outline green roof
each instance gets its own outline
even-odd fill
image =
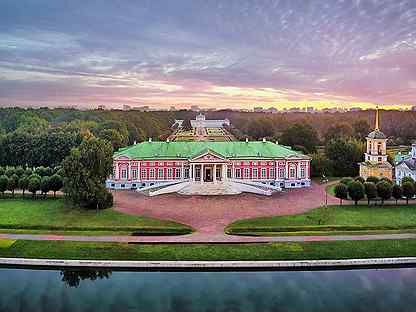
[[[161,142],[158,141],[154,142],[145,142],[121,149],[113,155],[115,159],[123,156],[132,159],[150,160],[167,159],[192,159],[207,152],[211,151],[215,154],[222,156],[228,159],[275,159],[291,157],[306,157],[300,152],[294,151],[287,147],[270,142],[254,141],[256,142]]]

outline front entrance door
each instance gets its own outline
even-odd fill
[[[205,169],[205,177],[204,181],[207,182],[211,182],[213,181],[212,168],[208,167],[206,168]]]

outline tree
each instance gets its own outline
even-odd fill
[[[113,150],[111,144],[103,139],[91,138],[84,141],[79,147],[72,150],[70,155],[64,160],[63,165],[64,191],[72,202],[80,207],[91,208],[106,208],[112,205],[112,195],[105,189],[105,180],[112,174],[113,168]]]
[[[384,201],[390,199],[392,195],[392,185],[389,183],[385,181],[381,181],[376,184],[377,189],[377,193],[379,197],[380,197],[382,201],[382,206],[384,203]]]
[[[100,132],[98,136],[99,138],[104,139],[108,141],[112,144],[114,150],[116,151],[120,148],[124,146],[123,138],[119,132],[117,130],[113,129],[105,129],[101,131]]]
[[[353,128],[347,123],[345,123],[341,122],[336,124],[329,127],[324,136],[325,138],[325,142],[330,142],[331,140],[342,139],[349,139],[353,137]]]
[[[359,200],[363,199],[365,195],[365,189],[362,183],[358,181],[354,181],[350,183],[349,184],[347,188],[348,188],[348,194],[351,199],[354,200],[355,205],[357,205]]]
[[[32,175],[31,179],[30,177],[29,180],[28,187],[28,191],[32,193],[32,197],[35,197],[36,193],[40,190],[40,184],[41,186],[40,178],[37,177]]]
[[[6,169],[5,174],[6,176],[10,178],[12,176],[15,174],[15,168],[11,167],[10,167]]]
[[[350,177],[344,177],[346,178],[342,178],[340,181],[340,183],[341,183],[347,186],[348,188],[348,185],[354,181],[354,179]]]
[[[366,182],[364,178],[360,176],[357,177],[353,180],[361,182],[363,184]]]
[[[370,202],[371,200],[376,198],[377,196],[377,189],[376,184],[375,184],[372,182],[365,182],[364,185],[366,197],[367,197],[368,205],[370,205]]]
[[[24,198],[25,192],[27,190],[29,182],[29,180],[28,176],[24,175],[19,179],[18,186],[19,184],[19,189],[23,190],[22,191],[22,195]]]
[[[50,177],[48,176],[43,176],[40,182],[40,189],[44,196],[45,198],[50,189]]]
[[[342,183],[338,183],[335,187],[334,189],[335,197],[339,198],[340,200],[340,205],[342,205],[342,200],[344,199],[348,199],[348,189],[346,185]]]
[[[408,204],[409,199],[413,198],[413,197],[415,194],[415,188],[414,183],[413,183],[409,181],[404,181],[406,182],[402,183],[403,196],[405,196],[406,200],[406,204]]]
[[[369,176],[366,181],[369,182],[373,182],[371,183],[377,184],[380,180],[378,177],[374,176]]]
[[[325,148],[326,155],[329,159],[333,161],[334,169],[334,176],[356,176],[358,173],[358,163],[362,161],[363,150],[363,146],[360,142],[353,140],[344,140],[340,139],[338,140],[333,140],[328,143]]]
[[[12,192],[12,197],[14,197],[15,190],[18,186],[19,177],[15,174],[13,174],[8,180],[8,184],[7,189]]]
[[[4,197],[4,193],[7,189],[8,185],[8,177],[6,175],[2,175],[1,177],[0,175],[0,191]]]
[[[63,180],[61,176],[57,174],[54,174],[50,179],[49,184],[50,182],[50,191],[51,189],[54,193],[54,197],[56,197],[56,192],[62,189],[63,185]]]
[[[333,167],[332,163],[324,154],[317,152],[318,153],[314,153],[310,156],[312,157],[311,162],[311,176],[314,177],[322,177],[323,175],[327,176],[331,176],[332,175]]]
[[[354,131],[354,135],[356,139],[361,140],[362,140],[367,136],[370,131],[370,127],[369,123],[365,120],[358,120],[353,123],[352,127]]]
[[[406,182],[410,182],[414,184],[415,182],[412,177],[408,176],[406,176],[402,178],[401,182],[402,184]]]
[[[319,143],[318,135],[315,129],[311,126],[307,124],[294,124],[283,132],[280,138],[280,140],[283,145],[287,145],[293,147],[298,146],[303,146],[308,153],[312,153],[316,152],[316,147]]]
[[[397,204],[399,199],[401,199],[403,195],[403,190],[401,186],[396,184],[394,184],[392,190],[392,194],[393,198],[395,198],[396,202],[396,206]]]

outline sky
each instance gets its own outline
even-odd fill
[[[182,108],[197,105],[203,108],[304,107],[367,107],[374,106],[403,108],[416,104],[416,0],[223,0],[158,0],[122,1],[0,0],[0,106],[62,106],[95,107],[101,104],[111,108],[148,105],[155,108]]]

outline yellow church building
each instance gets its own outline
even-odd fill
[[[387,139],[384,133],[380,130],[380,126],[379,109],[376,109],[375,128],[366,138],[366,152],[364,155],[364,162],[359,163],[360,171],[360,176],[366,179],[370,176],[381,177],[386,177],[392,180],[392,175],[393,169],[392,165],[387,161],[387,148],[386,150]]]

